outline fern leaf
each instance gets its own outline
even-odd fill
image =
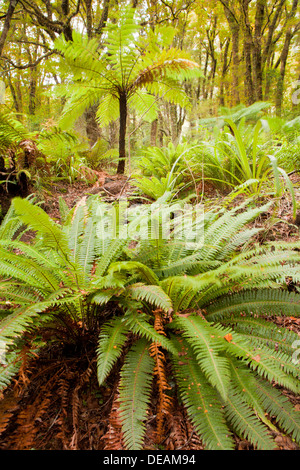
[[[237,394],[230,390],[225,406],[225,412],[227,420],[228,420],[236,433],[246,438],[252,443],[254,447],[260,450],[274,450],[276,446],[275,442],[271,438],[268,432],[268,428],[260,422],[253,412],[242,399],[241,395]]]
[[[131,273],[135,273],[142,277],[148,284],[157,285],[159,284],[159,280],[153,270],[144,264],[136,261],[121,261],[117,263],[112,263],[108,271],[109,274],[113,274],[114,272],[118,272],[125,271]]]
[[[298,316],[300,315],[300,295],[296,293],[275,289],[265,289],[261,290],[251,290],[231,295],[227,295],[223,298],[219,299],[207,307],[207,319],[211,321],[219,321],[228,314],[233,314],[237,312],[242,313],[268,314],[272,311],[272,314]]]
[[[121,371],[120,390],[120,394],[119,398],[120,404],[120,413],[125,444],[128,450],[142,450],[143,442],[145,431],[145,423],[147,416],[147,411],[150,403],[151,385],[153,377],[154,361],[149,355],[149,344],[146,340],[141,339],[134,345],[127,355]]]
[[[38,233],[43,236],[43,242],[45,246],[58,250],[66,258],[68,251],[68,243],[62,231],[58,226],[41,208],[30,203],[27,199],[15,198],[12,203],[15,211],[22,222]]]
[[[208,450],[234,450],[234,443],[230,431],[226,424],[221,400],[218,393],[211,385],[204,374],[195,358],[190,346],[186,340],[182,340],[172,337],[173,344],[176,344],[179,354],[172,358],[181,398],[187,410],[189,416],[197,432]]]
[[[132,299],[142,300],[164,310],[166,312],[170,311],[172,304],[171,300],[163,290],[160,286],[152,285],[145,285],[141,283],[138,283],[127,286],[126,290],[129,294]]]
[[[101,332],[99,336],[99,343],[97,351],[97,376],[99,385],[102,385],[115,363],[122,353],[122,350],[127,338],[128,329],[122,318],[117,318],[106,324],[101,328]]]
[[[205,375],[214,387],[218,390],[222,397],[226,400],[230,379],[230,371],[228,359],[218,354],[225,350],[225,340],[219,335],[217,331],[201,318],[191,315],[186,317],[184,316],[177,315],[174,321],[174,326],[183,330],[182,334],[186,338],[188,343],[192,346],[199,364]]]
[[[158,333],[152,325],[146,320],[146,316],[140,312],[132,311],[134,312],[130,312],[130,317],[127,313],[126,318],[127,324],[131,331],[136,334],[140,335],[146,339],[151,342],[155,342],[162,346],[166,350],[176,355],[176,351],[174,348],[172,342],[168,338],[163,335]]]
[[[280,428],[292,436],[299,445],[300,443],[300,412],[295,410],[295,409],[291,402],[278,390],[266,382],[261,380],[257,384],[256,392],[264,407],[271,416],[274,416]]]

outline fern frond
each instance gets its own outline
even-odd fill
[[[275,442],[271,438],[268,432],[268,428],[261,422],[243,400],[241,395],[237,394],[231,389],[225,405],[225,414],[227,419],[237,434],[246,438],[252,443],[254,447],[260,450],[274,450],[276,446]]]
[[[124,365],[121,370],[120,391],[119,401],[120,403],[120,413],[125,445],[128,450],[142,450],[143,442],[145,431],[145,423],[147,416],[147,411],[150,404],[151,385],[153,377],[154,360],[149,355],[149,344],[145,339],[140,339],[132,348],[127,355],[125,361]]]
[[[102,326],[99,338],[97,353],[97,376],[99,385],[102,385],[115,363],[122,353],[123,347],[127,339],[128,328],[122,318],[116,318]]]
[[[14,198],[12,203],[15,211],[22,222],[35,231],[43,237],[43,242],[45,247],[53,248],[60,252],[65,258],[68,253],[68,243],[62,231],[58,226],[41,208],[30,203],[28,200],[19,198]]]
[[[256,387],[256,392],[264,407],[269,415],[274,416],[280,428],[292,436],[299,445],[300,443],[300,412],[296,411],[294,407],[287,397],[282,394],[276,388],[264,381],[259,380]]]
[[[121,261],[116,263],[112,263],[109,268],[108,272],[111,276],[115,272],[120,272],[124,271],[128,273],[133,273],[137,274],[150,285],[159,285],[159,280],[158,278],[151,268],[144,264],[136,261]]]
[[[0,371],[0,398],[1,396],[1,392],[5,390],[10,384],[12,380],[18,372],[21,364],[21,360],[19,356],[19,351],[15,351],[12,353],[6,354],[4,358],[0,357]]]
[[[172,308],[172,304],[171,300],[163,290],[160,286],[154,285],[146,285],[142,283],[131,284],[131,285],[127,286],[126,290],[132,299],[144,301],[153,305],[158,308],[160,308],[167,312]]]
[[[226,400],[230,379],[230,371],[228,359],[220,355],[224,350],[226,345],[224,340],[213,327],[212,327],[203,319],[194,315],[184,316],[177,315],[172,326],[182,330],[182,334],[193,349],[200,367],[209,381],[219,392],[222,397]]]
[[[300,295],[296,293],[286,291],[279,289],[265,289],[261,290],[248,290],[238,293],[224,296],[206,307],[208,321],[220,321],[228,315],[237,313],[256,314],[261,315],[265,314],[299,316],[300,314]]]
[[[138,311],[132,311],[126,315],[126,321],[128,326],[133,333],[140,335],[148,340],[148,341],[153,342],[160,344],[163,348],[172,353],[176,355],[176,351],[173,346],[171,341],[163,335],[159,334],[151,324],[147,321],[147,317],[142,312]]]
[[[187,341],[172,336],[172,342],[177,345],[178,354],[172,358],[173,364],[181,398],[187,410],[189,416],[198,434],[208,450],[233,450],[234,444],[230,431],[226,423],[221,400],[217,391],[213,388],[201,369]]]

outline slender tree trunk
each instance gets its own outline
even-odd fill
[[[150,145],[155,147],[157,146],[157,142],[158,126],[158,119],[156,119],[151,123],[150,140]]]
[[[0,38],[0,55],[1,57],[2,53],[5,43],[10,26],[12,17],[15,9],[18,2],[18,0],[10,0],[7,12],[5,18],[5,20],[2,32]]]
[[[127,98],[126,93],[122,93],[119,98],[120,123],[119,130],[119,160],[117,170],[117,174],[124,174],[125,170],[126,147],[126,138],[127,116]]]
[[[264,19],[266,4],[266,0],[258,0],[257,3],[255,21],[254,41],[253,52],[253,80],[255,93],[255,97],[257,101],[263,101],[263,75],[262,52],[262,28]]]
[[[282,105],[284,90],[284,82],[286,67],[287,60],[289,52],[290,45],[295,31],[293,29],[291,25],[286,32],[284,44],[280,58],[280,74],[277,83],[277,90],[275,100],[276,115],[281,116],[282,109]],[[298,0],[293,0],[291,11],[289,15],[288,20],[293,18],[297,11],[298,4]]]
[[[252,75],[252,38],[251,27],[249,19],[249,10],[248,12],[249,4],[249,0],[243,0],[243,6],[244,22],[243,27],[244,51],[245,73],[245,94],[247,105],[253,104],[255,100],[253,84]]]
[[[223,57],[222,70],[220,88],[220,96],[219,98],[220,102],[220,106],[225,106],[225,77],[227,72],[228,66],[228,53],[230,42],[230,38],[227,38],[225,44]]]

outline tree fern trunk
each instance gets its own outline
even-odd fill
[[[120,94],[119,101],[120,118],[119,139],[119,160],[118,164],[117,173],[122,174],[124,174],[125,168],[125,164],[126,152],[125,147],[126,141],[125,143],[126,135],[127,113],[127,98],[126,93],[122,93],[124,94]]]

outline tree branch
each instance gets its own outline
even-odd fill
[[[34,68],[44,59],[54,54],[58,54],[60,53],[56,50],[53,50],[41,56],[33,63],[28,64],[24,65],[18,65],[16,64],[10,59],[8,57],[2,56],[2,59],[6,60],[10,65],[16,69],[22,70],[30,68]]]

